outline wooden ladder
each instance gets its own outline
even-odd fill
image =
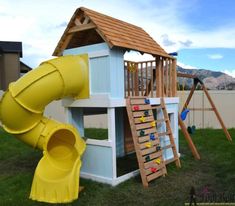
[[[159,106],[156,106],[163,111],[164,121],[166,125],[166,130],[165,134],[169,136],[170,143],[171,144],[163,147],[163,151],[165,149],[172,148],[173,156],[175,156],[171,159],[165,161],[165,164],[172,163],[170,162],[175,162],[176,165],[179,169],[181,166],[180,160],[179,158],[175,143],[173,133],[171,128],[170,121],[166,107],[164,99],[165,98],[161,98],[160,101],[161,101]]]
[[[167,112],[168,111],[164,112],[166,110],[164,100],[161,100],[161,105],[158,106],[163,112],[164,116],[164,120],[166,123],[167,132],[159,133],[157,131],[156,124],[160,121],[154,119],[153,113],[152,109],[154,109],[150,104],[148,97],[129,97],[126,101],[126,107],[131,129],[132,136],[136,153],[143,185],[147,187],[149,182],[161,176],[165,176],[167,173],[166,167],[166,163],[163,158],[163,149],[173,148],[172,149],[174,157],[170,162],[175,161],[177,166],[180,167],[180,161],[177,153],[176,148],[173,137]],[[171,144],[161,149],[160,141],[160,137],[165,135],[169,135]]]

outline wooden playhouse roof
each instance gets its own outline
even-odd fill
[[[53,55],[56,56],[60,56],[65,49],[73,48],[97,43],[106,42],[109,46],[111,48],[115,46],[123,48],[129,50],[134,50],[154,55],[155,56],[162,56],[171,58],[158,43],[151,38],[142,28],[111,17],[97,12],[83,7],[76,10],[55,49]]]

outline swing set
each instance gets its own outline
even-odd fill
[[[189,94],[183,106],[181,113],[178,114],[178,122],[183,134],[184,135],[186,140],[195,159],[199,160],[200,156],[195,145],[194,144],[190,135],[191,134],[195,131],[196,127],[195,125],[189,126],[187,129],[184,123],[184,121],[191,111],[195,112],[196,111],[202,111],[203,113],[203,117],[202,124],[204,128],[204,111],[213,111],[215,114],[223,130],[228,141],[232,141],[232,139],[215,105],[210,95],[203,82],[195,75],[181,73],[177,73],[177,77],[189,78],[193,80],[193,84]],[[202,85],[201,86],[203,93],[202,104],[202,108],[193,108],[195,107],[189,108],[188,106],[196,89],[198,85]],[[204,94],[205,94],[209,102],[211,107],[209,108],[205,108],[204,105]],[[183,86],[183,90],[184,92],[185,83],[184,81]],[[194,118],[194,113],[193,115],[193,120]]]

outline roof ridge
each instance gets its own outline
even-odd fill
[[[139,29],[142,29],[143,31],[143,28],[128,22],[121,20],[117,18],[115,18],[105,14],[92,10],[85,7],[79,7],[81,8],[77,8],[83,11],[84,12],[88,11],[89,12],[97,14],[101,16],[107,17],[111,19],[113,19],[120,22],[121,23],[128,24],[130,26],[135,27]]]
[[[63,50],[91,44],[98,44],[96,43],[106,42],[111,50],[114,46],[130,50],[134,50],[139,51],[143,53],[148,53],[154,55],[154,56],[159,55],[167,58],[171,58],[163,48],[142,28],[133,24],[124,21],[92,10],[84,7],[81,7],[76,9],[76,10],[69,22],[67,27],[64,32],[53,54],[54,55],[62,55]],[[85,24],[89,23],[87,16],[94,25],[91,29],[86,29],[86,25],[82,25],[82,21],[86,20]],[[76,26],[75,21],[77,17],[81,21],[81,25]],[[77,31],[69,32],[69,30],[74,26],[78,29]],[[76,35],[75,33],[80,33],[80,35]],[[81,28],[79,31],[79,26]],[[85,42],[84,44],[81,42]]]

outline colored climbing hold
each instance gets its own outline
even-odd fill
[[[140,136],[144,136],[145,134],[145,133],[142,129],[140,132]]]
[[[156,146],[156,150],[159,151],[161,150],[161,146],[159,144]]]
[[[146,156],[145,158],[146,162],[150,161],[150,156]]]
[[[149,148],[153,145],[151,144],[153,143],[149,142],[144,145],[148,148]]]
[[[150,168],[152,173],[153,173],[157,172],[157,168],[152,167]]]
[[[141,116],[139,119],[141,123],[142,121],[142,123],[146,121],[144,116]]]
[[[150,104],[150,100],[146,98],[145,100],[145,104]]]
[[[150,140],[152,140],[152,141],[156,139],[154,133],[152,133],[148,136],[150,136]]]
[[[154,120],[152,123],[151,121],[151,126],[154,127],[156,127],[156,122]]]
[[[140,106],[137,105],[133,106],[133,110],[136,111],[140,110],[139,109],[139,107]]]
[[[149,116],[149,111],[147,110],[145,110],[144,113],[145,116]]]
[[[159,158],[158,158],[154,161],[158,164],[162,163],[161,162],[161,159]]]

